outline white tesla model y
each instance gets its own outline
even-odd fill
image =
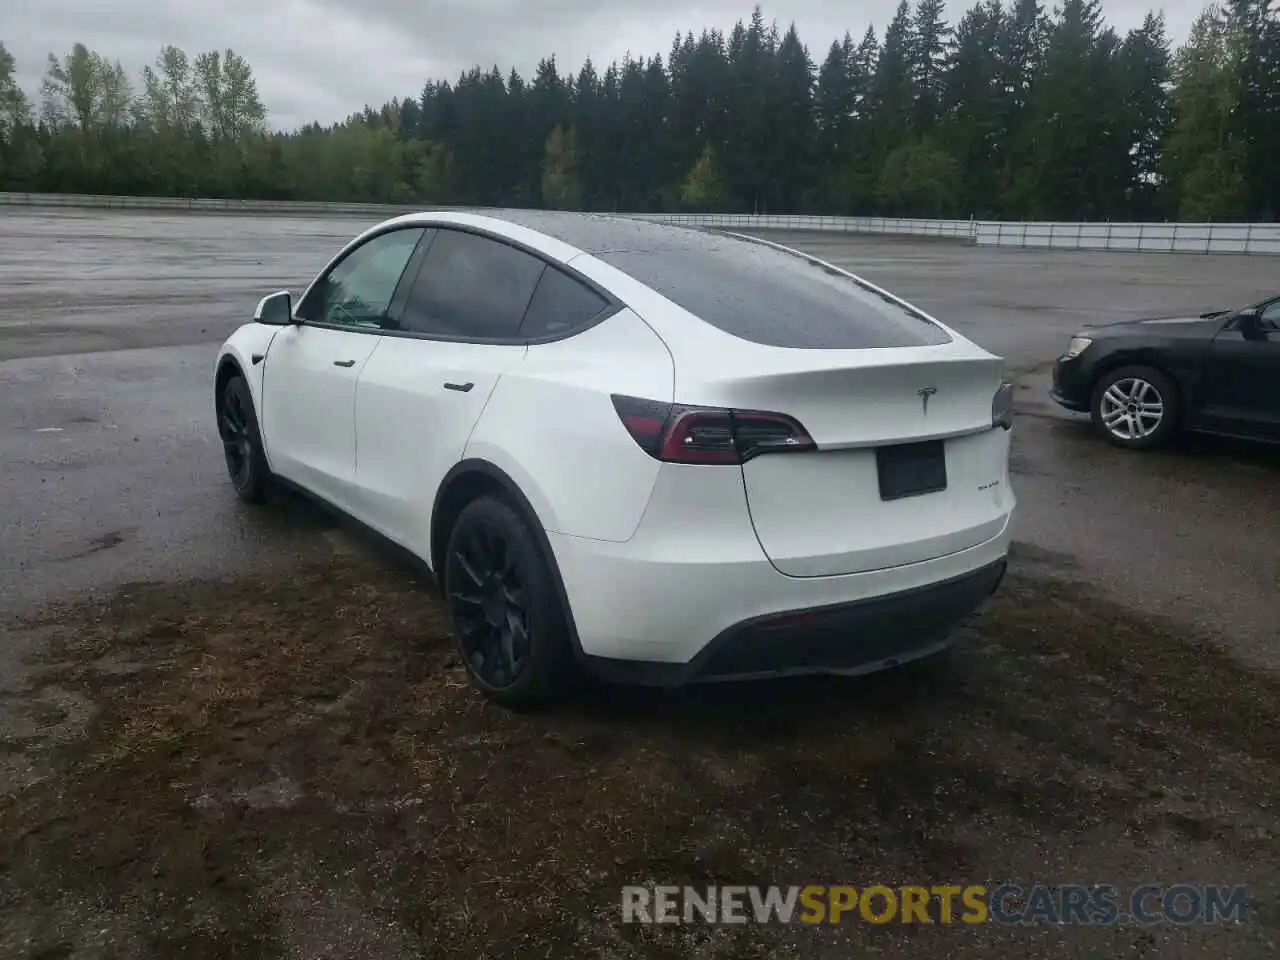
[[[240,497],[257,501],[276,477],[314,495],[421,558],[436,576],[474,685],[495,700],[518,706],[553,696],[584,669],[603,678],[661,685],[804,672],[861,673],[941,650],[995,589],[1004,574],[1014,496],[1007,473],[1013,398],[999,359],[902,300],[829,263],[767,241],[622,218],[515,210],[486,216],[435,211],[392,219],[364,232],[339,252],[295,303],[287,291],[262,298],[254,319],[227,339],[216,364],[216,414],[229,472]]]

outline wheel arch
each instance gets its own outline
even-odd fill
[[[1153,369],[1167,377],[1172,384],[1175,392],[1174,398],[1179,419],[1185,416],[1188,387],[1179,371],[1163,359],[1157,351],[1138,349],[1114,353],[1099,361],[1092,374],[1089,385],[1089,402],[1092,410],[1095,393],[1100,382],[1108,375],[1119,369],[1126,367],[1145,367]]]
[[[494,496],[504,500],[518,513],[528,526],[547,565],[557,597],[562,609],[575,657],[582,658],[583,654],[571,606],[552,546],[537,512],[523,490],[509,474],[491,461],[479,458],[469,458],[458,462],[446,475],[438,488],[432,507],[429,537],[429,559],[437,588],[444,593],[444,555],[454,522],[466,505],[483,496]]]
[[[220,357],[216,367],[214,389],[215,409],[221,413],[222,395],[227,383],[236,375],[248,381],[239,361],[233,353],[227,352]]]

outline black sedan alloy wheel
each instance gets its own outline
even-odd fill
[[[1144,366],[1131,366],[1108,372],[1095,384],[1091,401],[1091,413],[1095,425],[1117,446],[1135,448],[1152,448],[1166,443],[1176,430],[1179,413],[1175,388],[1169,377],[1159,370]]]

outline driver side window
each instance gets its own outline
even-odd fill
[[[1280,331],[1280,297],[1264,305],[1260,315],[1262,326],[1269,331]]]
[[[355,327],[382,329],[387,326],[387,314],[397,286],[408,262],[425,231],[421,228],[408,228],[389,232],[375,237],[354,250],[334,267],[314,288],[299,311],[301,317],[312,322]]]

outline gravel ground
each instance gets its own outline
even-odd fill
[[[0,955],[36,957],[778,957],[847,957],[855,944],[877,956],[1274,958],[1280,928],[1275,799],[1280,789],[1280,685],[1241,667],[1177,625],[1140,617],[1077,588],[1014,575],[960,649],[947,658],[860,681],[774,683],[663,694],[598,690],[548,714],[519,715],[486,706],[470,692],[429,592],[388,559],[361,551],[278,579],[134,586],[103,604],[53,611],[40,622],[53,650],[25,693],[22,738],[8,738],[33,764],[22,788],[0,801]],[[1128,927],[887,926],[636,927],[619,923],[622,884],[849,883],[1112,883],[1124,887],[1151,881],[1247,884],[1256,902],[1248,925]]]

